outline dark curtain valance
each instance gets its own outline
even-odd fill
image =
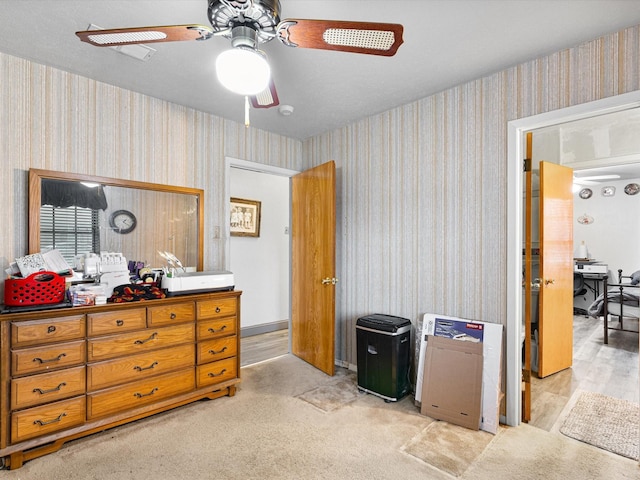
[[[103,186],[91,187],[86,186],[79,182],[75,182],[59,180],[43,179],[41,186],[41,204],[56,207],[67,207],[74,206],[99,210],[97,209],[105,210],[108,206]]]

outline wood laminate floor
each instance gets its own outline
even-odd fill
[[[289,333],[288,329],[283,329],[272,332],[241,338],[241,367],[256,363],[289,353]]]
[[[591,391],[618,398],[639,402],[639,363],[638,354],[639,338],[637,333],[609,331],[609,342],[606,346],[603,342],[603,326],[602,319],[574,315],[574,334],[573,367],[542,379],[532,376],[531,395],[532,399],[531,420],[530,424],[549,432],[576,390]],[[637,321],[625,319],[625,328],[637,328]]]

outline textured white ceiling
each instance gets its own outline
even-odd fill
[[[640,107],[602,115],[538,129],[534,131],[534,158],[555,162],[572,168],[576,179],[588,178],[588,182],[575,182],[586,185],[592,185],[611,182],[611,178],[597,179],[593,176],[617,175],[620,180],[640,178]]]
[[[404,42],[396,56],[390,58],[319,50],[288,48],[274,40],[262,47],[270,59],[280,102],[294,106],[294,113],[287,117],[279,115],[277,108],[251,111],[251,126],[295,138],[304,139],[433,94],[451,87],[640,23],[640,0],[424,0],[420,1],[330,0],[282,0],[281,18],[330,19],[400,23],[404,25]],[[138,61],[108,49],[97,48],[80,42],[73,32],[85,29],[92,23],[105,28],[193,23],[207,24],[207,0],[75,0],[0,0],[0,51],[236,121],[243,122],[243,99],[223,89],[215,79],[214,62],[217,54],[228,47],[228,39],[216,38],[202,42],[175,42],[152,45],[157,51],[149,62]]]

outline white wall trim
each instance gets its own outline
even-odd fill
[[[280,167],[239,159],[231,157],[225,157],[225,170],[228,171],[228,169],[232,167],[237,168],[276,175],[290,177],[301,172]]]
[[[522,407],[521,402],[522,316],[522,201],[523,192],[522,177],[522,164],[524,157],[523,133],[531,130],[633,108],[640,106],[640,91],[628,93],[508,122],[508,164],[507,175],[508,191],[507,224],[507,288],[506,389],[506,416],[504,420],[507,425],[515,426],[520,424]]]
[[[345,368],[351,371],[357,372],[357,365],[355,365],[346,361],[335,359],[335,365],[341,368]]]

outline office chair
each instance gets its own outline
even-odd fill
[[[587,287],[584,281],[583,273],[574,272],[574,278],[573,297],[584,296],[587,292]],[[575,315],[581,315],[588,316],[586,309],[578,308],[574,306],[573,313]]]

